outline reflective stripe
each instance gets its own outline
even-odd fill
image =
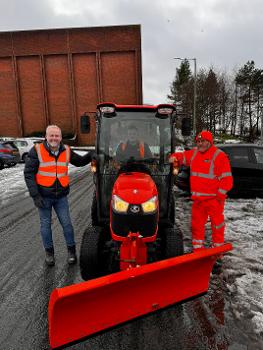
[[[218,177],[219,181],[220,180],[225,177],[232,177],[232,173],[230,172],[224,172],[226,173],[222,173],[221,176]]]
[[[192,241],[194,244],[195,242],[198,243],[203,244],[204,242],[204,240],[200,240],[194,239]]]
[[[59,178],[69,175],[67,173],[63,173],[61,174],[57,174],[57,178]]]
[[[213,225],[213,226],[215,229],[219,229],[223,227],[224,225],[225,227],[225,222],[220,223],[222,224],[217,225]]]
[[[196,156],[198,151],[197,147],[194,151],[192,158],[190,160],[190,167],[191,165],[191,164]]]
[[[35,146],[35,150],[36,149],[39,161],[41,164],[43,161],[43,160],[40,150],[40,145],[38,142]]]
[[[212,247],[219,247],[225,244],[223,243],[212,243]]]
[[[50,172],[38,171],[38,175],[50,177],[53,176],[59,178],[60,178],[67,175],[67,173],[56,174],[56,172]]]
[[[194,244],[192,245],[194,249],[201,248],[202,248],[205,246],[203,245]]]
[[[215,176],[211,177],[211,175],[210,174],[206,174],[197,172],[191,172],[191,176],[196,176],[204,178],[215,178],[213,177]]]
[[[70,147],[67,145],[65,145],[66,151],[66,160],[67,166],[70,160]]]
[[[209,172],[212,178],[215,177],[214,170],[214,166],[215,160],[219,153],[221,153],[223,152],[219,149],[218,148],[215,152],[211,161],[210,172]]]
[[[57,162],[56,164],[59,166],[68,166],[68,162]]]
[[[56,164],[56,162],[54,161],[50,161],[52,162],[40,162],[39,167],[44,167],[55,166]]]
[[[191,192],[193,196],[216,196],[216,194],[201,193],[199,192]]]
[[[219,189],[218,188],[218,192],[223,193],[221,194],[226,194],[227,192],[227,190]]]

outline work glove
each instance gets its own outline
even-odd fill
[[[45,206],[44,200],[40,195],[36,195],[38,196],[33,197],[34,205],[38,208],[44,208]]]
[[[178,161],[177,157],[173,155],[170,155],[169,158],[169,163],[173,163]]]
[[[217,192],[216,196],[217,200],[221,202],[226,201],[224,200],[228,197],[227,196],[226,194],[223,194],[219,192]]]

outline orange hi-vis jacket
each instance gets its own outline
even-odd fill
[[[57,178],[63,187],[67,187],[69,184],[68,167],[70,159],[70,150],[69,146],[65,145],[65,150],[60,153],[57,160],[52,156],[44,146],[44,144],[36,144],[35,146],[38,157],[39,162],[39,166],[38,171],[36,175],[36,180],[37,184],[45,187],[49,187],[53,185]]]
[[[143,142],[139,142],[139,147],[140,157],[143,158],[144,158],[145,151],[144,147],[144,143]],[[121,147],[122,152],[124,152],[125,151],[127,147],[127,143],[123,143],[122,142]]]
[[[224,152],[212,145],[205,153],[199,152],[197,148],[179,153],[175,153],[171,155],[177,158],[180,164],[181,165],[190,166],[190,184],[192,196],[192,199],[196,199],[203,200],[216,197],[222,200],[226,199],[226,195],[233,185],[233,181],[230,164],[228,157]]]

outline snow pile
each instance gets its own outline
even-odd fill
[[[223,261],[224,298],[227,306],[234,320],[239,323],[239,328],[242,329],[244,334],[249,333],[263,336],[263,282],[262,278],[263,272],[263,226],[262,222],[263,206],[263,199],[227,199],[225,209],[226,233],[225,240],[233,244],[233,250],[224,256]],[[191,221],[191,201],[184,197],[177,198],[176,215],[177,224],[184,234],[184,239],[186,251],[191,248],[190,219]],[[206,240],[210,239],[211,235],[210,222],[206,226]]]
[[[253,331],[258,334],[263,334],[263,280],[262,282],[263,266],[262,260],[263,252],[263,227],[262,223],[263,199],[247,200],[242,199],[236,200],[227,200],[225,214],[227,226],[226,233],[226,240],[232,243],[234,248],[232,252],[224,257],[225,267],[224,275],[227,282],[226,286],[231,298],[230,302],[232,306],[232,310],[237,319],[253,323]]]

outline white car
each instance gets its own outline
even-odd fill
[[[41,138],[16,138],[18,139],[14,139],[13,141],[19,150],[20,156],[22,161],[24,162],[26,158],[28,153],[35,143],[39,143],[43,141],[45,139]]]

